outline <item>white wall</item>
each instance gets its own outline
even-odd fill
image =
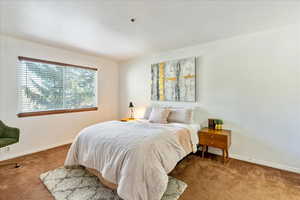
[[[199,97],[197,103],[191,104],[199,106],[204,110],[203,114],[207,117],[219,117],[225,120],[225,127],[233,130],[232,145],[230,152],[232,157],[292,171],[300,172],[300,150],[299,146],[300,138],[299,126],[300,122],[300,26],[287,26],[280,29],[257,33],[214,42],[203,45],[199,45],[146,56],[124,63],[120,67],[120,116],[126,116],[128,101],[134,101],[137,107],[150,104],[150,65],[157,62],[193,56],[197,56],[198,80],[197,91]]]
[[[11,146],[11,152],[0,152],[0,160],[18,156],[64,144],[69,143],[81,129],[89,125],[102,121],[114,119],[118,119],[118,97],[119,85],[118,81],[119,77],[119,68],[117,63],[96,57],[86,56],[81,54],[63,50],[13,38],[0,35],[1,46],[0,57],[0,119],[9,125],[21,128],[20,143]],[[80,65],[98,67],[98,111],[83,112],[43,116],[35,117],[17,118],[17,84],[16,71],[18,63],[17,56],[23,56]]]

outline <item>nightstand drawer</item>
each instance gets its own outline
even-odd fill
[[[225,135],[209,134],[200,134],[200,144],[202,145],[206,145],[219,148],[227,148],[228,146],[228,137]]]

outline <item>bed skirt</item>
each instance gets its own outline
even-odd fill
[[[86,167],[87,170],[94,175],[98,177],[99,181],[105,186],[111,189],[116,190],[118,186],[115,184],[108,181],[103,178],[100,172],[98,172],[98,170],[90,168],[88,168]]]

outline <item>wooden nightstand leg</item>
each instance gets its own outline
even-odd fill
[[[226,149],[226,159],[229,160],[229,156],[228,149]]]
[[[204,154],[206,147],[204,144],[202,147],[202,158],[204,158]]]
[[[225,149],[222,149],[222,155],[224,164],[226,160],[226,153]]]
[[[223,149],[223,162],[226,163],[229,159],[228,149]]]

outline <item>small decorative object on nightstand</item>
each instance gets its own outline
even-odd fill
[[[215,125],[214,129],[221,130],[222,129],[223,121],[224,120],[218,119],[215,120]]]
[[[208,119],[208,128],[213,129],[215,129],[215,120],[217,119],[213,119],[212,118]]]
[[[228,151],[230,147],[231,143],[231,130],[225,130],[223,129],[219,130],[207,128],[203,128],[198,132],[199,138],[199,144],[202,145],[202,157],[204,157],[204,151],[207,151],[208,147],[209,146],[222,149],[223,153],[223,160],[226,161],[230,158],[229,157]]]
[[[208,118],[208,128],[213,129],[219,129],[217,130],[222,129],[223,121],[224,120],[218,119],[214,119],[210,118],[209,120]]]

